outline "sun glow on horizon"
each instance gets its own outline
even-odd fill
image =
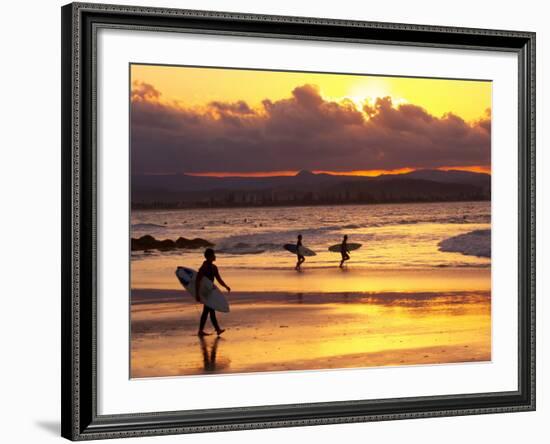
[[[404,174],[409,173],[416,170],[413,168],[401,168],[397,169],[393,169],[383,170],[379,169],[367,170],[338,171],[332,171],[316,170],[312,172],[315,174],[326,174],[336,176],[357,176],[376,177],[381,175],[392,174]]]
[[[335,176],[353,176],[376,177],[383,175],[391,175],[406,174],[415,171],[428,169],[446,171],[463,171],[479,173],[491,174],[491,166],[477,165],[475,166],[447,166],[431,168],[413,168],[405,167],[405,168],[381,170],[382,169],[364,170],[338,171],[318,170],[313,170],[309,173],[316,174],[323,174]],[[297,170],[291,170],[289,171],[270,171],[248,172],[196,172],[192,173],[188,172],[183,173],[188,176],[201,177],[216,177],[220,178],[229,177],[282,177],[280,176],[291,177],[301,173]]]

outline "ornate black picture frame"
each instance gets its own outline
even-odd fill
[[[523,411],[535,410],[535,33],[527,32],[476,29],[295,17],[275,16],[78,3],[72,3],[62,8],[62,320],[62,437],[79,440],[324,424]],[[509,52],[517,55],[519,70],[519,120],[518,145],[519,173],[518,194],[519,207],[518,310],[518,391],[314,403],[197,410],[168,411],[110,415],[97,415],[96,335],[97,331],[96,216],[97,212],[96,189],[97,168],[96,157],[96,32],[98,28],[183,32],[359,43],[368,43]]]

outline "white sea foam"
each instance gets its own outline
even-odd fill
[[[458,235],[441,241],[438,245],[440,250],[446,252],[458,252],[466,255],[482,257],[491,257],[491,229],[486,230],[477,230],[467,233]]]
[[[132,224],[132,230],[149,230],[164,229],[168,228],[164,225],[163,225],[152,223],[135,223],[137,224]]]

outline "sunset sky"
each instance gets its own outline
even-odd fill
[[[294,174],[301,169],[338,174],[378,175],[387,172],[405,172],[420,168],[461,169],[490,172],[491,81],[476,81],[247,70],[138,65],[131,65],[131,142],[133,174],[165,174],[182,173],[202,175],[263,175]]]

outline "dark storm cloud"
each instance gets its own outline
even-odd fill
[[[468,123],[451,112],[440,118],[431,115],[421,107],[411,104],[393,105],[389,97],[379,98],[373,106],[366,106],[360,112],[350,101],[336,102],[323,99],[315,85],[305,85],[295,88],[290,98],[273,101],[264,99],[261,109],[254,110],[244,101],[229,103],[217,101],[200,110],[167,104],[159,101],[160,94],[150,84],[135,84],[132,93],[132,173],[205,172],[245,172],[307,169],[341,171],[374,169],[423,168],[446,166],[487,165],[490,161],[490,111],[486,118],[474,123]]]
[[[238,114],[253,114],[254,112],[245,101],[241,101],[230,103],[215,101],[213,101],[208,105],[212,108],[218,111],[223,114],[223,113]]]

